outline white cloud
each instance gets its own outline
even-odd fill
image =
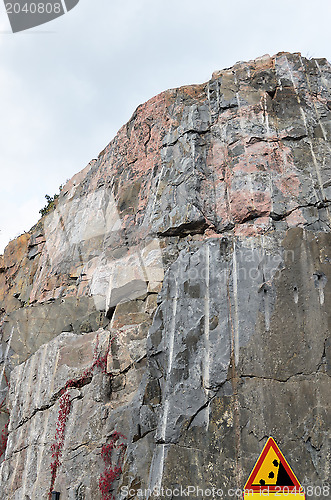
[[[16,198],[5,196],[4,202],[1,202],[0,209],[0,245],[3,249],[10,239],[16,238],[26,230],[30,229],[37,221],[39,216],[39,208],[45,204],[41,205],[40,200],[36,197],[29,197],[27,200],[23,201]],[[4,211],[4,206],[6,210]]]

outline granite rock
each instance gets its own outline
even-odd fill
[[[326,59],[307,59],[298,54],[278,53],[215,72],[208,83],[165,91],[139,107],[108,146],[63,187],[53,209],[29,231],[9,244],[0,260],[0,310],[1,332],[0,357],[0,425],[9,422],[7,447],[0,457],[0,489],[3,499],[47,499],[50,487],[61,493],[61,499],[101,500],[100,479],[107,469],[119,467],[115,480],[109,482],[110,492],[117,500],[147,498],[142,490],[156,488],[151,498],[164,498],[160,489],[185,488],[191,486],[222,490],[224,499],[230,498],[229,488],[240,493],[268,436],[273,435],[303,486],[313,486],[311,500],[318,500],[321,486],[326,493],[330,479],[330,375],[331,371],[330,324],[331,68]],[[54,450],[61,450],[54,470]],[[103,461],[107,449],[113,465]]]

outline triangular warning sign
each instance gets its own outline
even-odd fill
[[[293,490],[297,492],[302,490],[301,486],[283,455],[272,437],[270,437],[267,442],[245,486],[245,490],[259,491],[266,488],[270,491],[282,492],[284,488],[289,493]]]

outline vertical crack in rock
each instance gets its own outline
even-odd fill
[[[170,406],[169,396],[168,394],[170,390],[170,381],[172,373],[174,353],[174,348],[176,329],[176,316],[178,300],[178,292],[176,284],[175,287],[174,297],[172,301],[172,306],[170,326],[169,337],[168,358],[167,362],[167,366],[165,374],[165,390],[164,388],[165,395],[163,413],[161,429],[160,440],[166,443],[168,417]]]
[[[238,389],[238,378],[236,364],[239,360],[238,352],[239,348],[239,334],[238,330],[237,307],[238,294],[237,289],[237,265],[235,256],[236,252],[235,244],[234,242],[233,255],[233,295],[235,310],[235,316],[233,319],[230,292],[229,274],[227,281],[228,308],[229,320],[229,326],[231,334],[231,345],[230,368],[230,375],[233,393],[233,411],[234,415],[233,422],[235,437],[235,452],[236,474],[236,486],[240,489],[241,479],[241,466],[240,462],[241,454],[240,419],[239,412]]]
[[[210,299],[210,254],[209,245],[207,242],[205,249],[205,274],[206,278],[205,288],[204,311],[204,328],[205,344],[204,348],[205,350],[205,354],[203,376],[203,383],[205,390],[207,399],[209,397],[210,381],[210,340],[209,336],[210,332],[209,329],[210,317],[209,313],[210,303],[209,305]],[[209,413],[207,410],[206,424],[207,430],[209,423]]]

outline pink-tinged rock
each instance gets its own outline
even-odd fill
[[[303,227],[307,222],[300,209],[296,210],[295,210],[285,218],[289,227]]]
[[[329,481],[329,445],[331,350],[327,336],[330,310],[330,168],[331,72],[327,60],[307,59],[298,54],[280,53],[273,57],[267,55],[214,73],[210,82],[162,92],[140,107],[99,155],[62,187],[55,209],[41,219],[31,231],[9,244],[0,263],[0,372],[10,376],[10,388],[3,376],[0,388],[10,415],[9,439],[0,469],[0,498],[45,498],[51,485],[52,449],[59,424],[61,393],[64,389],[71,406],[63,438],[62,457],[52,489],[68,499],[99,500],[99,478],[106,473],[101,451],[113,448],[107,474],[119,473],[108,494],[114,498],[139,497],[138,489],[190,484],[207,486],[212,475],[215,486],[238,492],[260,453],[263,440],[271,434],[281,443],[304,483],[319,487]],[[119,491],[123,485],[134,488],[129,495]],[[96,353],[102,357],[92,371]]]
[[[30,234],[26,233],[18,237],[17,239],[10,242],[5,249],[4,256],[4,263],[5,267],[10,268],[21,262],[25,256],[27,252],[27,245],[30,238]]]

